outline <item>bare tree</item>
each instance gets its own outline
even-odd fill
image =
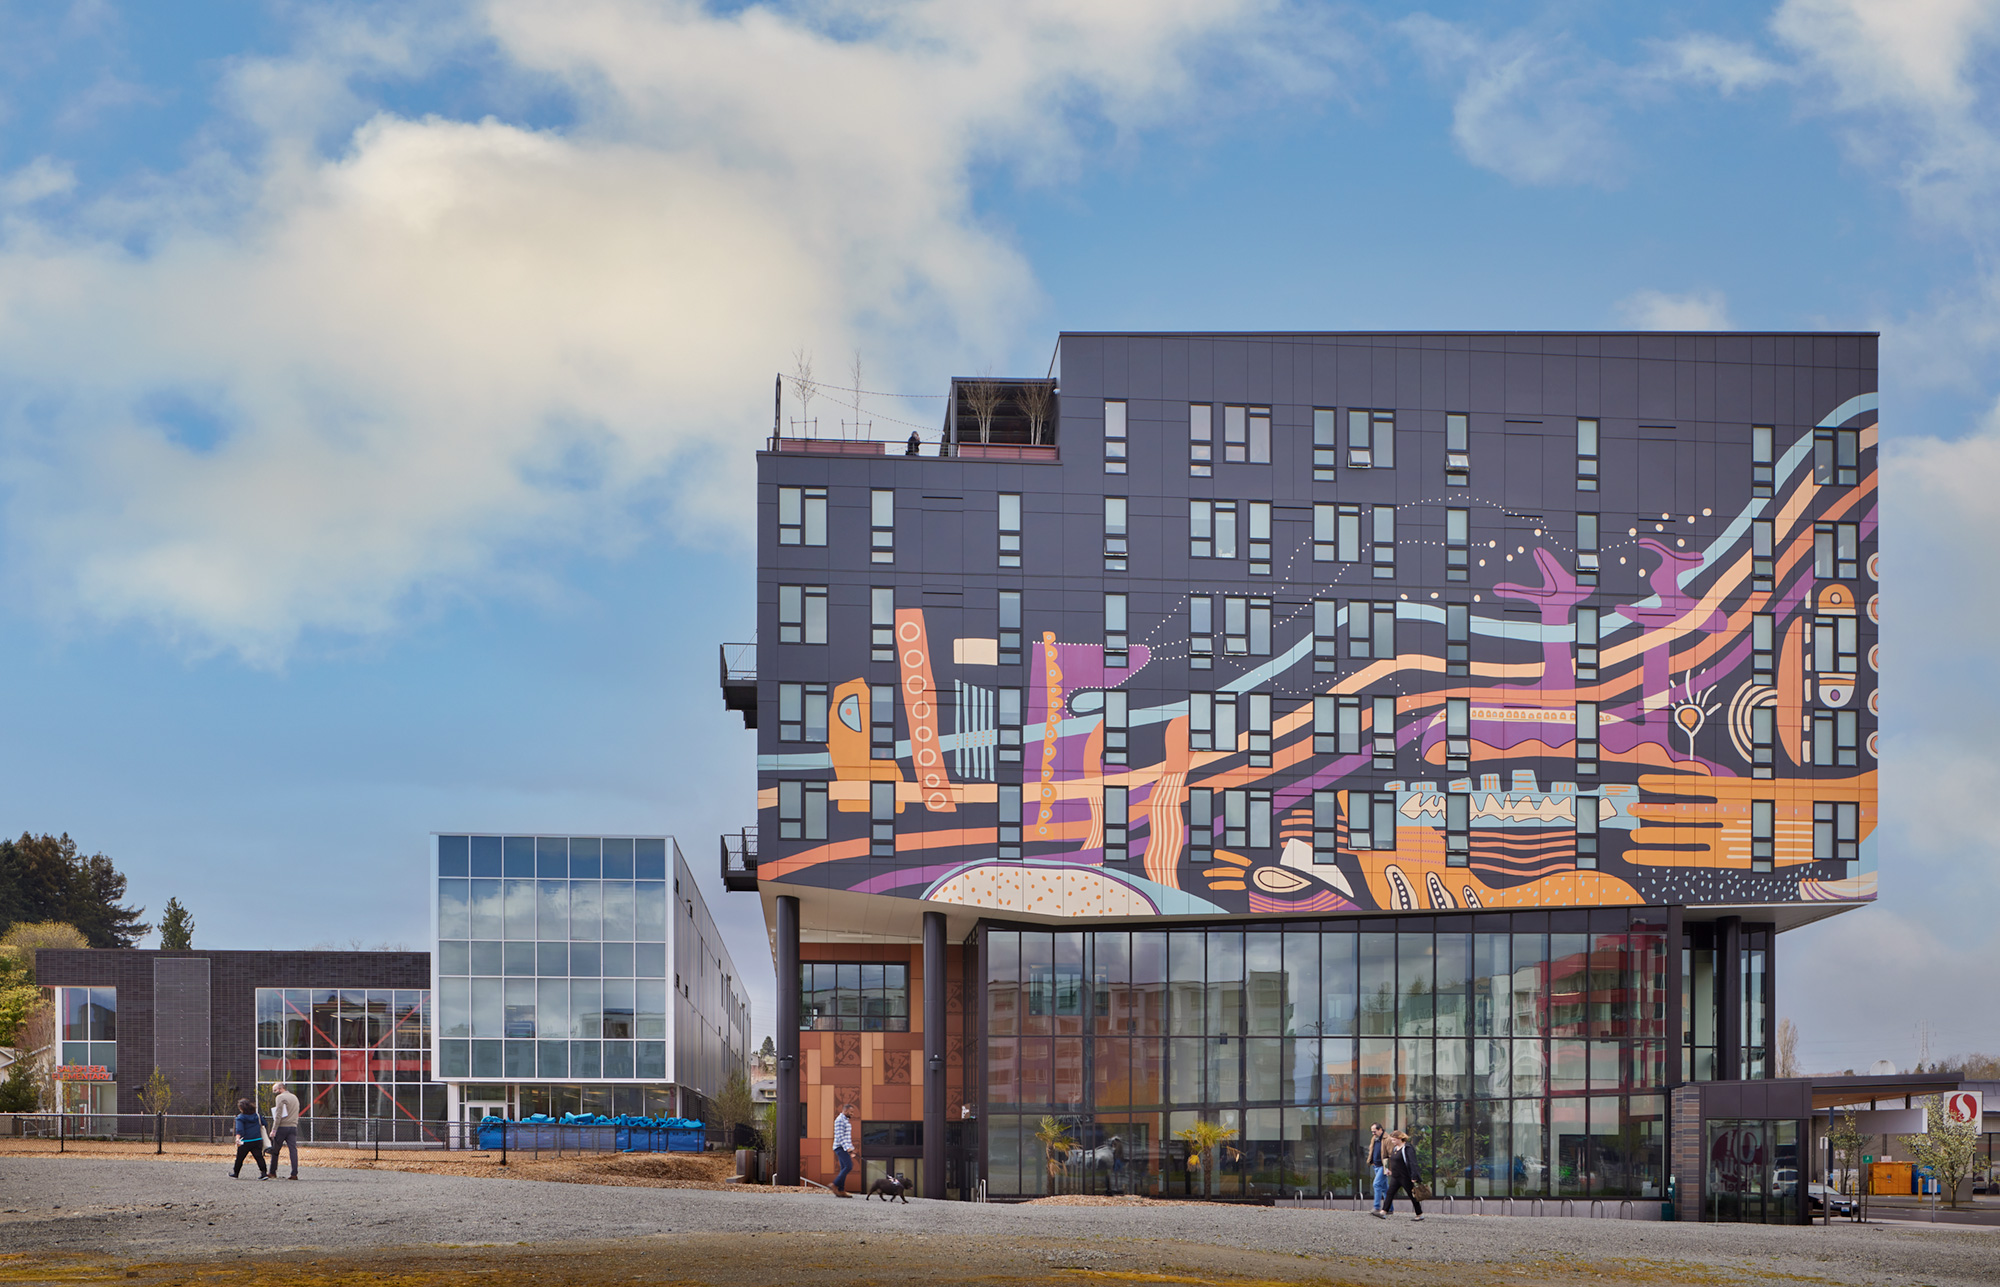
[[[1789,1017],[1779,1021],[1776,1040],[1777,1076],[1786,1079],[1800,1077],[1797,1057],[1798,1031],[1796,1024]]]
[[[978,426],[979,440],[982,444],[989,443],[992,422],[997,412],[1001,399],[1001,389],[999,384],[987,375],[965,383],[964,394],[967,407],[972,413]]]
[[[800,418],[801,434],[811,436],[808,428],[810,403],[819,391],[813,376],[813,369],[810,354],[803,346],[794,352],[795,371],[790,379],[801,409]]]
[[[854,436],[857,440],[866,440],[870,426],[864,426],[861,414],[861,401],[863,382],[863,366],[861,354],[857,349],[853,355],[850,371],[852,382],[852,405],[855,415],[853,424]]]
[[[1030,381],[1021,386],[1019,397],[1030,424],[1030,440],[1032,445],[1041,445],[1042,428],[1047,422],[1053,409],[1054,395],[1054,384],[1048,381]]]

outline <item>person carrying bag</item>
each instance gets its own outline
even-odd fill
[[[1393,1212],[1393,1205],[1398,1190],[1408,1193],[1414,1212],[1414,1220],[1420,1222],[1424,1219],[1422,1205],[1423,1199],[1431,1195],[1429,1188],[1422,1184],[1415,1151],[1406,1132],[1396,1131],[1390,1137],[1393,1147],[1387,1158],[1389,1185],[1382,1211],[1370,1213],[1386,1220]]]

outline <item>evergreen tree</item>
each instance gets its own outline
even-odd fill
[[[131,948],[153,928],[141,919],[144,910],[123,905],[128,880],[103,853],[84,856],[71,838],[23,833],[17,840],[0,842],[0,933],[20,922],[63,922],[78,929],[92,948]]]
[[[177,897],[171,897],[166,905],[160,926],[161,950],[191,950],[194,920],[191,914],[178,902]]]

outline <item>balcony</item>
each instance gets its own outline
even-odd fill
[[[742,713],[746,729],[757,729],[757,690],[756,645],[752,643],[725,643],[720,646],[720,682],[726,709]]]
[[[734,834],[725,833],[720,837],[722,882],[726,890],[733,892],[754,892],[758,889],[757,864],[757,829],[753,826]]]

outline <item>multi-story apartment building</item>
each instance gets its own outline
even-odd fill
[[[836,1104],[861,1108],[864,1158],[921,1174],[923,1190],[1027,1194],[1074,1182],[1152,1192],[1200,1187],[1176,1134],[1203,1118],[1234,1132],[1207,1184],[1224,1192],[1352,1191],[1369,1121],[1417,1127],[1444,1192],[1645,1198],[1664,1192],[1674,1087],[1770,1077],[1778,935],[1875,896],[1876,338],[1869,334],[1064,334],[1054,380],[954,380],[940,443],[914,449],[776,436],[759,458],[758,648],[724,650],[725,697],[757,732],[758,844],[724,841],[727,882],[762,893],[779,963],[780,1109],[801,1112],[805,1170],[824,1177]],[[1772,1109],[1767,1170],[1797,1153],[1797,1120]]]

